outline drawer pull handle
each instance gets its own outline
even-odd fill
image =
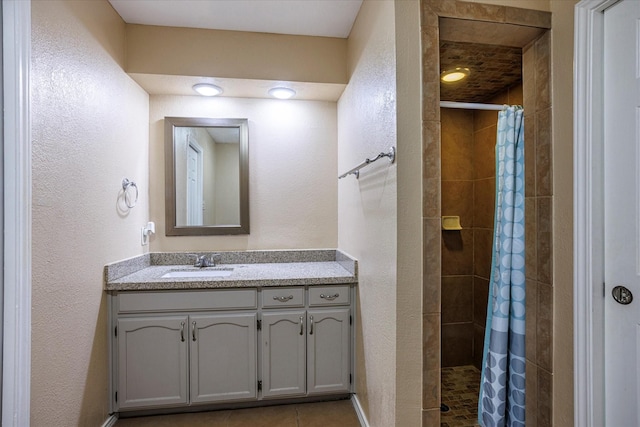
[[[313,335],[313,317],[311,314],[310,319],[310,330],[309,334],[312,335]]]
[[[184,332],[185,323],[183,320],[181,323],[181,342],[183,342],[185,341]]]
[[[196,321],[193,321],[192,324],[192,340],[195,341],[196,341]]]
[[[293,295],[288,295],[290,296],[274,296],[273,299],[284,303],[285,302],[289,301],[289,300],[293,299]]]
[[[302,316],[300,316],[300,335],[303,335],[304,333],[304,317]]]
[[[336,293],[332,295],[328,295],[322,294],[321,293],[320,298],[325,299],[331,301],[332,301],[340,296],[338,295],[340,294]]]

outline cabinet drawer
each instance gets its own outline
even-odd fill
[[[348,305],[350,300],[350,286],[320,286],[318,287],[314,286],[309,288],[309,306],[345,305]]]
[[[241,309],[257,309],[257,289],[234,289],[232,290],[182,291],[150,292],[152,291],[124,293],[118,295],[120,313],[131,312],[170,311],[224,310]]]
[[[265,308],[298,307],[304,307],[304,288],[275,288],[273,289],[262,289],[262,306]]]

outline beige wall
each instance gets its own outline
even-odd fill
[[[216,143],[215,148],[216,154],[215,173],[217,176],[215,188],[215,198],[217,202],[215,205],[215,212],[216,224],[238,224],[240,217],[240,204],[237,196],[240,192],[239,167],[239,144],[224,144]]]
[[[230,98],[209,98],[197,96],[151,96],[150,101],[150,155],[150,218],[157,224],[157,233],[150,239],[151,250],[156,252],[177,251],[328,248],[335,248],[337,244],[337,153],[336,140],[337,132],[336,103],[319,101],[285,101],[270,99]],[[251,231],[249,235],[227,236],[165,237],[164,168],[164,116],[224,118],[249,118],[250,200],[250,221]]]
[[[573,196],[573,92],[574,7],[577,0],[551,0],[552,22],[552,75],[553,117],[552,121],[553,135],[553,192],[554,196],[553,213],[553,258],[554,308],[553,318],[554,330],[553,356],[554,368],[553,395],[553,426],[572,426],[574,405],[573,380]]]
[[[519,8],[530,9],[544,11],[551,11],[550,0],[464,0],[468,2],[490,4],[504,6],[518,7]],[[558,1],[564,2],[567,0],[559,0]]]
[[[107,2],[61,2],[49,1],[32,1],[32,121],[33,143],[32,341],[31,426],[100,426],[107,417],[108,392],[107,387],[108,364],[105,296],[103,291],[102,270],[105,263],[141,254],[140,229],[148,220],[148,96],[121,69],[124,57],[124,23]],[[136,182],[140,190],[138,205],[130,211],[119,210],[121,182],[125,176]]]
[[[396,328],[397,184],[397,166],[382,160],[362,170],[359,180],[352,176],[340,180],[338,186],[338,247],[359,260],[357,363],[356,379],[357,395],[371,426],[395,426],[396,378]],[[363,3],[348,42],[350,81],[338,103],[338,166],[341,171],[350,169],[365,159],[396,145],[396,95],[394,3],[390,1],[368,1]]]
[[[422,415],[422,360],[423,356],[422,339],[422,264],[423,260],[422,241],[422,181],[421,108],[422,100],[421,79],[420,0],[395,0],[396,75],[397,151],[396,161],[398,165],[397,174],[397,274],[396,297],[396,377],[395,426],[420,426]]]
[[[346,58],[346,40],[338,38],[300,36],[245,32],[137,25],[127,25],[127,49],[126,72],[173,75],[196,76],[213,76],[220,78],[248,79],[343,84],[347,82]]]

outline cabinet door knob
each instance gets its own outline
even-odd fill
[[[300,335],[303,335],[304,333],[304,317],[302,316],[300,316]]]
[[[311,314],[310,319],[310,330],[309,334],[312,335],[313,335],[313,317]]]
[[[293,295],[288,295],[290,296],[274,296],[273,299],[284,303],[285,302],[289,301],[289,300],[293,299]]]
[[[328,295],[322,294],[321,293],[320,298],[325,299],[331,301],[339,297],[339,295],[340,294],[336,293],[332,295]]]
[[[196,321],[193,321],[192,324],[192,341],[196,341]]]

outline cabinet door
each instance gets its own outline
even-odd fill
[[[191,392],[191,402],[196,403],[225,401],[232,401],[256,399],[257,395],[257,353],[256,349],[257,337],[257,315],[254,313],[202,315],[194,315],[189,318],[189,340],[191,344],[190,364]]]
[[[350,368],[350,341],[349,308],[339,308],[335,309],[316,309],[308,311],[308,321],[307,348],[308,354],[307,367],[308,395],[338,392],[349,392],[350,388],[349,382]]]
[[[278,312],[263,312],[262,319],[262,337],[261,341],[262,361],[262,379],[263,385],[262,394],[264,398],[291,396],[305,396],[305,324],[306,314],[304,310],[299,311]]]
[[[183,404],[187,403],[187,332],[187,316],[160,316],[158,317],[122,318],[117,320],[118,371],[117,404],[119,408],[141,408]]]

